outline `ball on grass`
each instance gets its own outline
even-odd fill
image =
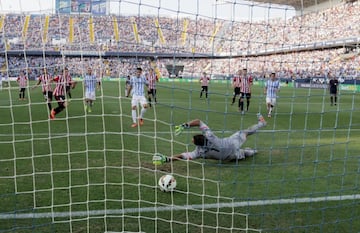
[[[176,187],[177,183],[175,177],[169,174],[168,174],[161,176],[158,182],[159,187],[161,191],[166,192],[173,192]]]

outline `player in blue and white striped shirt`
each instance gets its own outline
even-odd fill
[[[146,78],[142,74],[142,69],[137,67],[136,72],[136,76],[131,77],[130,82],[129,89],[128,87],[127,98],[132,92],[132,102],[131,100],[132,115],[133,125],[132,123],[131,127],[137,127],[137,107],[140,103],[141,109],[139,118],[139,122],[140,126],[143,125],[144,121],[143,120],[143,116],[147,109],[148,105],[145,95],[144,89],[147,85],[148,87],[148,82]]]
[[[96,99],[96,89],[100,87],[100,80],[99,82],[94,74],[92,74],[92,70],[90,66],[89,68],[88,66],[87,73],[84,77],[85,105],[85,111],[90,112],[92,111],[93,101],[97,100]]]
[[[280,90],[280,84],[279,80],[277,80],[274,72],[270,74],[270,79],[266,81],[264,90],[264,94],[266,94],[266,102],[268,113],[268,117],[271,117],[272,112],[274,107],[276,104],[276,100],[278,96],[278,94],[277,94]]]

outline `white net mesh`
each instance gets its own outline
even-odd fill
[[[359,3],[327,1],[291,1],[295,7],[253,2],[233,1],[99,1],[73,0],[35,1],[2,1],[0,23],[1,37],[0,146],[0,232],[302,232],[359,232],[358,188],[359,124],[358,92],[359,48]],[[169,156],[193,151],[192,136],[201,132],[196,128],[184,131],[181,136],[174,136],[174,126],[198,118],[207,123],[218,137],[226,137],[257,122],[256,113],[268,114],[264,92],[264,86],[273,71],[280,82],[281,88],[268,125],[250,137],[244,146],[257,149],[256,156],[232,162],[205,159],[176,161],[157,166],[152,164],[152,156],[157,153]],[[126,76],[134,76],[138,66],[146,76],[152,67],[158,77],[156,103],[153,95],[149,100],[151,105],[143,115],[144,125],[132,127],[131,98],[126,97]],[[63,75],[63,68],[69,69],[72,81],[69,93],[63,93],[67,105],[55,98],[44,100],[43,79],[44,73],[56,79],[51,84],[55,89],[56,80]],[[241,103],[234,93],[233,81],[238,71],[246,68],[253,81],[251,98]],[[101,87],[95,91],[96,100],[86,105],[86,78],[89,66],[97,81],[101,81]],[[158,189],[158,179],[165,174],[172,174],[177,180],[176,192],[164,193]],[[200,95],[202,85],[199,81],[204,72],[210,77],[208,96]],[[328,82],[335,76],[340,86],[336,96],[329,95]],[[137,117],[142,114],[140,105],[135,112]]]

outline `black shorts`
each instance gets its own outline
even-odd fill
[[[50,101],[52,101],[53,97],[53,92],[51,91],[47,91],[49,92],[43,92],[43,93],[45,100]]]
[[[239,95],[240,93],[240,87],[235,87],[234,90],[234,95]]]
[[[245,98],[243,97],[247,98],[251,98],[251,93],[247,93],[241,92],[240,95],[241,98]]]
[[[336,95],[337,93],[337,89],[335,88],[330,88],[330,94],[332,95]]]
[[[202,90],[206,92],[208,91],[208,86],[202,86]]]
[[[64,102],[65,100],[65,96],[55,96],[55,98],[57,101],[58,102]]]
[[[149,89],[148,91],[148,95],[150,95],[150,94],[154,96],[156,95],[156,89]]]
[[[71,88],[71,86],[69,85],[67,86],[66,87],[66,91],[67,93],[70,92]]]

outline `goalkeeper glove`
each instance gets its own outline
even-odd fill
[[[157,153],[153,156],[152,160],[154,165],[161,165],[165,163],[166,161],[167,163],[167,158],[166,156],[159,153]]]
[[[184,129],[186,129],[190,128],[190,125],[186,123],[183,123],[183,124],[175,126],[175,135],[180,135]]]

